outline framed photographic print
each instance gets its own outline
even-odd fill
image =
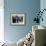
[[[24,25],[25,23],[25,14],[17,14],[13,13],[15,14],[11,14],[11,24],[14,25]]]

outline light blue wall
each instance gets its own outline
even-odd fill
[[[43,23],[41,20],[40,25],[41,25],[46,27],[46,10],[43,12],[42,18],[43,16]],[[46,4],[46,0],[41,0],[40,3],[40,7],[41,11],[44,9],[46,9]]]
[[[34,17],[36,17],[36,12],[39,11],[40,7],[40,0],[4,0],[4,27],[5,25],[4,30],[5,31],[4,34],[5,38],[4,36],[5,40],[12,41],[17,41],[21,38],[25,36],[30,30],[31,32],[32,24],[34,24],[33,21]],[[26,17],[26,24],[23,26],[12,26],[10,23],[10,13],[24,13]]]

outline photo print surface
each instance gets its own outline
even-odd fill
[[[11,14],[11,24],[14,25],[24,25],[25,23],[25,15],[23,14]]]

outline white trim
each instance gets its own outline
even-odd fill
[[[3,42],[4,40],[4,0],[0,0],[0,42]]]

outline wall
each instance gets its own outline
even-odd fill
[[[34,14],[40,10],[40,0],[4,0],[4,39],[8,41],[17,41],[21,38],[25,36],[30,30],[31,32],[32,26],[32,24],[34,24],[33,20],[35,16],[36,17],[38,15]],[[26,24],[23,26],[12,26],[10,23],[10,13],[24,13],[26,17]]]
[[[43,23],[41,20],[40,25],[41,25],[46,27],[46,19],[45,21],[46,17],[46,10],[43,12],[42,18],[43,16]],[[40,3],[40,7],[41,11],[44,9],[46,9],[46,4],[46,0],[41,0]]]

